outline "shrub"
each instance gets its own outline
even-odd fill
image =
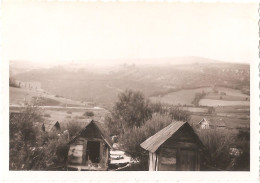
[[[42,123],[34,123],[40,119],[41,119],[41,111],[37,107],[33,106],[27,106],[21,113],[18,117],[14,117],[10,118],[10,126],[9,156],[9,170],[44,170],[50,166],[54,166],[58,163],[62,163],[65,164],[65,156],[62,157],[59,149],[63,147],[67,144],[67,139],[64,135],[58,136],[53,136],[53,134],[48,134],[41,131],[38,126]],[[64,151],[63,155],[67,154]]]
[[[44,116],[45,117],[51,117],[50,114],[45,113]]]
[[[206,171],[208,167],[213,167],[219,169],[226,170],[228,166],[229,166],[231,161],[231,157],[229,153],[229,150],[232,144],[234,144],[234,139],[232,135],[227,130],[207,129],[199,129],[198,128],[197,133],[200,139],[204,145],[206,149],[205,153],[203,157],[205,158],[203,161],[206,169]]]
[[[179,121],[183,121],[188,122],[190,119],[190,112],[188,111],[182,110],[178,107],[173,107],[169,109],[169,113],[168,111],[170,117],[175,120]]]
[[[75,119],[85,119],[87,117],[85,116],[75,116]]]
[[[16,81],[14,78],[10,77],[9,78],[9,86],[12,87],[20,88],[21,83],[19,81],[18,85]]]
[[[93,117],[94,115],[95,114],[91,111],[86,111],[83,115],[87,117]]]
[[[236,144],[237,148],[239,148],[242,152],[242,153],[236,160],[236,162],[233,168],[233,170],[244,171],[249,171],[250,169],[250,133],[249,129],[245,129],[247,128],[243,129],[240,129],[239,132],[236,137]]]

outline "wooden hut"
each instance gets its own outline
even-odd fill
[[[141,144],[141,147],[149,151],[149,171],[164,171],[162,170],[169,171],[191,171],[200,170],[200,158],[202,150],[204,146],[197,135],[192,128],[187,122],[178,121],[172,123],[168,126],[164,128],[149,138]]]
[[[69,170],[107,170],[108,168],[110,154],[109,154],[113,144],[109,136],[106,134],[101,126],[98,122],[91,120],[86,125],[69,143],[70,146],[68,156],[68,164],[67,166]]]
[[[61,129],[60,123],[57,121],[47,121],[49,122],[45,122],[43,123],[41,129],[42,127],[42,131],[49,132],[59,132]]]
[[[209,129],[210,128],[210,124],[208,120],[205,118],[204,118],[197,124],[199,124],[199,128],[202,129]]]

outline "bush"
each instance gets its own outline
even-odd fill
[[[236,138],[236,142],[237,148],[239,148],[242,152],[242,153],[236,160],[236,162],[233,168],[233,170],[244,171],[249,171],[250,169],[250,130],[248,129],[241,129],[238,134]]]
[[[9,77],[9,86],[12,87],[20,88],[21,82],[20,84],[20,81],[18,85],[15,79],[13,79],[15,78]]]
[[[87,117],[93,117],[94,115],[95,114],[91,111],[86,111],[83,115]]]
[[[182,110],[178,107],[174,107],[170,108],[168,112],[170,117],[175,120],[180,121],[188,122],[190,119],[190,113],[191,112]]]
[[[65,165],[66,159],[65,155],[67,152],[60,153],[60,148],[66,149],[65,148],[68,140],[66,136],[62,135],[58,136],[59,135],[48,134],[40,130],[39,125],[40,123],[34,123],[41,118],[41,111],[37,107],[33,106],[28,106],[18,117],[14,117],[10,118],[10,124],[9,159],[9,170],[45,170],[52,166],[58,165],[56,163],[61,163]]]
[[[204,156],[202,157],[206,158],[203,160],[204,162],[205,169],[213,167],[217,169],[219,169],[226,170],[227,168],[230,164],[232,159],[229,153],[230,148],[233,143],[234,145],[234,139],[232,135],[225,130],[209,129],[200,129],[196,131],[200,139],[204,145],[206,149]]]
[[[45,117],[51,117],[50,114],[45,113],[44,116]]]

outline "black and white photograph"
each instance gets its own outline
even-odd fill
[[[105,171],[169,171],[173,173],[198,171],[203,172],[234,172],[249,173],[256,170],[254,164],[259,162],[259,157],[255,155],[259,145],[258,127],[259,111],[252,103],[258,103],[258,73],[256,72],[259,62],[258,52],[259,32],[258,22],[259,18],[257,1],[239,2],[232,3],[223,1],[212,3],[208,2],[154,1],[125,1],[115,0],[111,1],[93,0],[86,1],[32,0],[2,0],[1,5],[1,52],[6,81],[2,88],[7,91],[7,95],[2,95],[5,117],[3,121],[7,128],[3,128],[7,153],[8,172],[39,171]]]

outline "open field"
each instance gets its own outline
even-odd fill
[[[194,100],[196,93],[200,93],[204,91],[204,92],[208,92],[212,90],[211,87],[203,87],[205,88],[189,89],[185,89],[170,93],[165,95],[161,97],[150,97],[151,101],[155,102],[159,102],[174,105],[179,105],[177,104],[184,105],[192,105],[192,101]]]
[[[105,116],[109,113],[107,110],[100,108],[91,108],[63,107],[51,108],[52,106],[48,107],[39,107],[40,109],[40,111],[45,121],[58,121],[62,124],[61,125],[65,124],[69,122],[83,122],[87,120],[85,119],[91,119],[104,123],[105,119]],[[12,106],[11,105],[10,110],[17,111],[21,110],[24,107]],[[94,114],[94,116],[88,116],[84,115],[85,112],[89,111],[87,112],[93,112]]]
[[[198,124],[201,119],[205,118],[211,122],[216,123],[219,121],[222,121],[226,123],[227,128],[235,129],[240,128],[249,128],[250,124],[250,116],[249,116],[245,113],[229,113],[229,116],[222,116],[218,114],[209,115],[207,114],[198,114],[194,113],[191,115],[190,124]]]
[[[231,89],[231,88],[220,87],[216,87],[214,90],[214,91],[209,92],[199,101],[199,105],[204,106],[249,106],[250,104],[250,96],[242,93],[240,90]]]
[[[180,107],[180,109],[188,111],[194,113],[208,113],[208,108],[206,107]]]
[[[67,99],[63,97],[57,95],[53,95],[49,93],[39,89],[18,88],[13,87],[9,87],[9,101],[10,105],[23,105],[24,103],[32,101],[35,97],[35,99],[38,98],[38,103],[39,101],[40,105],[49,106],[86,106],[88,105],[86,102],[84,103],[79,102],[81,101],[70,100],[72,99]]]
[[[199,103],[199,105],[204,106],[250,106],[250,101],[229,101],[221,100],[205,99],[201,99]]]

